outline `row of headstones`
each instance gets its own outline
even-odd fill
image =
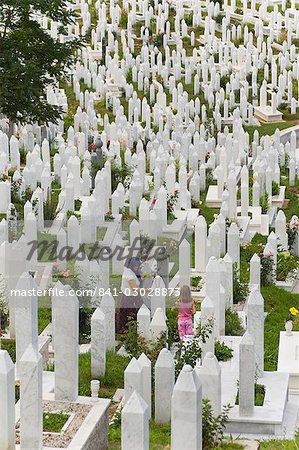
[[[178,449],[202,449],[202,398],[210,401],[214,417],[221,413],[221,369],[216,357],[213,353],[208,352],[203,359],[202,364],[193,369],[189,365],[184,366],[175,383],[175,364],[172,354],[166,349],[162,349],[155,365],[155,423],[164,424],[171,422],[171,448]],[[152,387],[151,382],[151,362],[143,353],[137,360],[133,358],[125,370],[125,389],[124,406],[121,413],[122,419],[122,430],[121,434],[122,448],[128,450],[138,448],[149,449],[149,421],[152,415],[151,406]],[[239,350],[239,416],[252,416],[254,412],[255,360],[255,348],[253,340],[248,330],[241,340]]]
[[[38,309],[35,284],[32,278],[28,273],[24,273],[17,284],[16,293],[13,299],[13,306],[16,312],[16,368],[21,387],[20,416],[20,423],[21,445],[27,448],[37,448],[41,447],[42,431],[42,358],[38,351],[37,313]],[[53,290],[52,302],[53,346],[55,353],[55,387],[54,391],[56,400],[75,401],[78,396],[78,365],[79,343],[79,303],[77,297],[71,293],[69,287],[57,282]],[[92,357],[92,374],[98,376],[105,372],[105,360],[106,350],[114,351],[115,345],[115,307],[112,295],[107,295],[102,298],[100,308],[96,309],[93,315],[91,324],[92,330],[91,351]],[[6,445],[2,448],[12,448],[15,437],[15,380],[14,367],[6,351],[0,351],[1,360],[1,392],[5,393],[4,400],[1,404],[0,411],[0,438]]]

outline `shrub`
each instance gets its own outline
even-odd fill
[[[269,209],[269,197],[268,193],[265,193],[262,197],[261,195],[259,202],[261,207],[262,213],[263,214],[267,214]]]
[[[192,26],[193,24],[193,13],[190,13],[184,16],[184,18],[185,22],[187,26]]]
[[[240,336],[244,334],[244,329],[242,325],[241,321],[238,315],[237,311],[234,311],[229,308],[227,308],[225,314],[225,335],[228,336]]]
[[[113,193],[116,189],[119,183],[121,183],[125,185],[126,181],[131,178],[132,174],[132,169],[127,165],[123,163],[122,167],[118,167],[115,163],[116,162],[112,161],[111,166],[111,188]]]
[[[277,258],[277,263],[276,276],[278,281],[285,281],[289,273],[299,268],[299,262],[298,257],[293,256],[290,252],[279,252]]]
[[[272,195],[274,196],[279,195],[279,184],[274,181],[272,181]]]
[[[47,200],[44,203],[44,220],[51,221],[55,220],[57,213],[58,201],[58,197],[52,195],[52,197],[49,192]]]
[[[224,407],[222,413],[218,416],[214,417],[212,412],[212,408],[211,404],[208,399],[203,399],[202,404],[202,436],[203,440],[202,445],[203,450],[209,450],[218,446],[221,445],[226,424],[228,420],[229,411],[232,407],[228,405]]]
[[[233,354],[233,349],[232,349],[222,342],[218,341],[216,341],[215,344],[215,355],[218,361],[226,361],[232,358]]]
[[[201,276],[194,276],[196,277],[191,277],[191,286],[195,288],[200,289],[202,278]]]
[[[178,348],[175,356],[176,358],[176,366],[175,368],[177,377],[184,365],[187,364],[194,368],[196,365],[198,359],[201,358],[202,352],[201,347],[203,342],[204,344],[212,331],[214,321],[210,320],[203,326],[199,326],[196,331],[195,336],[192,340],[187,346],[182,342],[178,343]]]
[[[175,206],[178,200],[179,194],[180,193],[176,190],[173,194],[168,194],[167,201],[167,220],[173,220],[175,217],[174,212]]]
[[[80,343],[84,343],[88,341],[90,337],[91,333],[91,317],[94,311],[94,309],[89,307],[81,307],[79,310],[79,339]]]
[[[161,333],[160,338],[154,341],[148,340],[138,334],[138,324],[136,320],[132,320],[128,323],[128,327],[126,332],[124,335],[124,347],[128,354],[132,357],[138,358],[143,353],[147,354],[146,355],[152,362],[154,364],[162,348],[166,347],[167,338],[165,333]]]
[[[236,263],[234,263],[233,266],[233,303],[237,303],[244,302],[247,298],[249,291],[248,284],[240,282],[240,272]]]

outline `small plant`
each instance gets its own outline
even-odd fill
[[[265,396],[266,392],[266,387],[263,385],[257,383],[256,382],[254,387],[255,389],[254,396],[255,394],[254,405],[257,406],[263,406]],[[239,405],[239,390],[238,390],[235,403],[237,405]]]
[[[289,313],[286,319],[286,322],[290,321],[294,322],[296,320],[297,316],[299,313],[299,311],[294,307],[293,307],[289,309]]]
[[[114,220],[114,216],[113,216],[111,211],[110,211],[106,213],[105,216],[105,221],[110,222]]]
[[[262,196],[261,195],[259,202],[261,207],[262,213],[263,214],[267,214],[269,209],[269,195],[270,194],[266,193]]]
[[[55,220],[57,213],[58,202],[58,198],[56,196],[52,196],[51,198],[50,192],[47,199],[44,203],[44,219],[47,221],[51,221]]]
[[[280,191],[279,184],[274,181],[272,181],[272,195],[274,196],[279,195],[279,189]]]
[[[187,26],[192,26],[193,22],[193,13],[188,13],[190,14],[186,14],[184,17],[185,22]]]
[[[168,194],[167,203],[167,220],[174,220],[175,218],[174,211],[178,200],[179,194],[179,193],[176,189],[173,194]]]
[[[244,334],[244,329],[238,314],[237,311],[234,311],[229,308],[227,308],[225,314],[225,335],[228,336],[240,336]]]
[[[227,361],[232,358],[233,354],[233,349],[232,349],[222,342],[218,341],[216,341],[215,344],[215,355],[218,361]]]
[[[276,276],[278,281],[285,281],[289,275],[292,271],[295,275],[299,266],[299,261],[298,257],[293,256],[289,251],[286,252],[279,252],[277,258],[277,263]]]
[[[214,321],[215,320],[211,319],[203,326],[199,326],[196,331],[193,339],[186,345],[184,342],[180,342],[175,356],[176,360],[175,373],[176,371],[176,377],[178,376],[183,366],[187,364],[194,368],[196,366],[197,360],[201,358],[202,352],[202,343],[205,343],[212,332]]]
[[[112,428],[119,428],[121,425],[121,415],[122,407],[115,412],[115,413],[109,426]]]
[[[234,263],[233,266],[233,302],[234,304],[238,303],[243,302],[247,299],[249,292],[248,284],[240,282],[240,272],[236,263]]]
[[[229,416],[229,412],[233,406],[229,405],[225,406],[221,414],[215,417],[213,416],[212,407],[210,401],[206,399],[203,399],[202,404],[202,436],[203,440],[202,445],[203,450],[209,450],[216,447],[220,446],[222,442],[225,428]]]
[[[200,290],[201,288],[202,277],[201,276],[197,276],[195,277],[191,277],[191,286],[196,290]]]
[[[138,324],[136,320],[130,320],[128,324],[127,330],[124,336],[124,347],[128,354],[132,357],[138,358],[143,352],[154,364],[160,352],[166,345],[167,338],[166,333],[161,333],[160,337],[154,341],[148,340],[138,334]]]

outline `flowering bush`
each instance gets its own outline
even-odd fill
[[[295,274],[293,275],[296,276],[296,272],[299,267],[299,262],[298,257],[293,256],[289,251],[285,251],[287,252],[279,252],[277,258],[277,270],[276,274],[278,282],[279,281],[285,281],[289,275]]]

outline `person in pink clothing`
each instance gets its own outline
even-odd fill
[[[183,340],[185,336],[193,335],[193,316],[196,311],[193,299],[192,300],[190,286],[185,285],[180,288],[180,295],[178,307],[179,311],[178,316],[178,329],[180,340]]]

